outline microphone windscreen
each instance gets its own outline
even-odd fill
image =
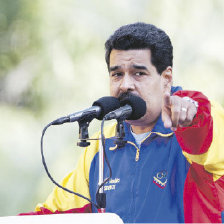
[[[132,94],[127,94],[126,96],[122,98],[120,102],[121,106],[127,105],[127,104],[131,106],[132,108],[132,114],[126,119],[129,120],[137,120],[143,116],[145,115],[146,111],[146,102],[141,98]]]
[[[92,106],[99,106],[101,109],[101,111],[98,117],[97,118],[97,119],[102,120],[104,116],[110,112],[119,108],[120,106],[120,101],[118,100],[119,99],[114,97],[108,96],[104,97],[103,97],[94,102]]]

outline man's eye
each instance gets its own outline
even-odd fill
[[[143,72],[136,72],[135,75],[137,76],[141,76],[146,74]]]
[[[112,77],[118,77],[122,76],[122,73],[116,72],[118,73],[112,73]]]

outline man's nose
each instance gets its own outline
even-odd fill
[[[120,89],[124,92],[132,90],[134,90],[135,87],[134,82],[134,81],[130,75],[126,74],[125,74],[122,79],[120,86]]]

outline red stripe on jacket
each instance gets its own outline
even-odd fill
[[[224,211],[224,176],[220,177],[217,181],[214,181],[213,175],[205,170],[203,165],[198,164],[193,162],[188,172],[187,177],[185,182],[184,193],[184,205],[185,223],[222,223],[221,211]],[[175,134],[180,145],[183,150],[188,153],[194,155],[199,155],[207,152],[212,142],[213,136],[213,120],[211,114],[211,105],[208,99],[202,93],[193,91],[179,91],[174,94],[178,96],[183,97],[187,96],[198,102],[199,105],[197,113],[190,127],[178,128]]]
[[[40,208],[40,211],[25,213],[21,213],[18,215],[42,215],[55,214],[72,213],[92,213],[91,205],[90,203],[80,208],[75,208],[68,210],[64,211],[60,211],[56,210],[55,212],[50,211],[50,210],[43,207]]]
[[[185,223],[222,223],[221,215],[221,211],[223,211],[224,207],[224,199],[223,201],[224,196],[223,187],[221,190],[216,187],[220,184],[224,185],[224,178],[215,182],[213,180],[213,175],[204,170],[204,166],[194,163],[193,162],[190,168],[185,182],[184,195],[184,205]]]

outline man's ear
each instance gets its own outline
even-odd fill
[[[168,66],[162,73],[161,75],[163,88],[164,88],[164,91],[171,91],[171,87],[173,83],[172,72],[172,67],[170,66]]]

